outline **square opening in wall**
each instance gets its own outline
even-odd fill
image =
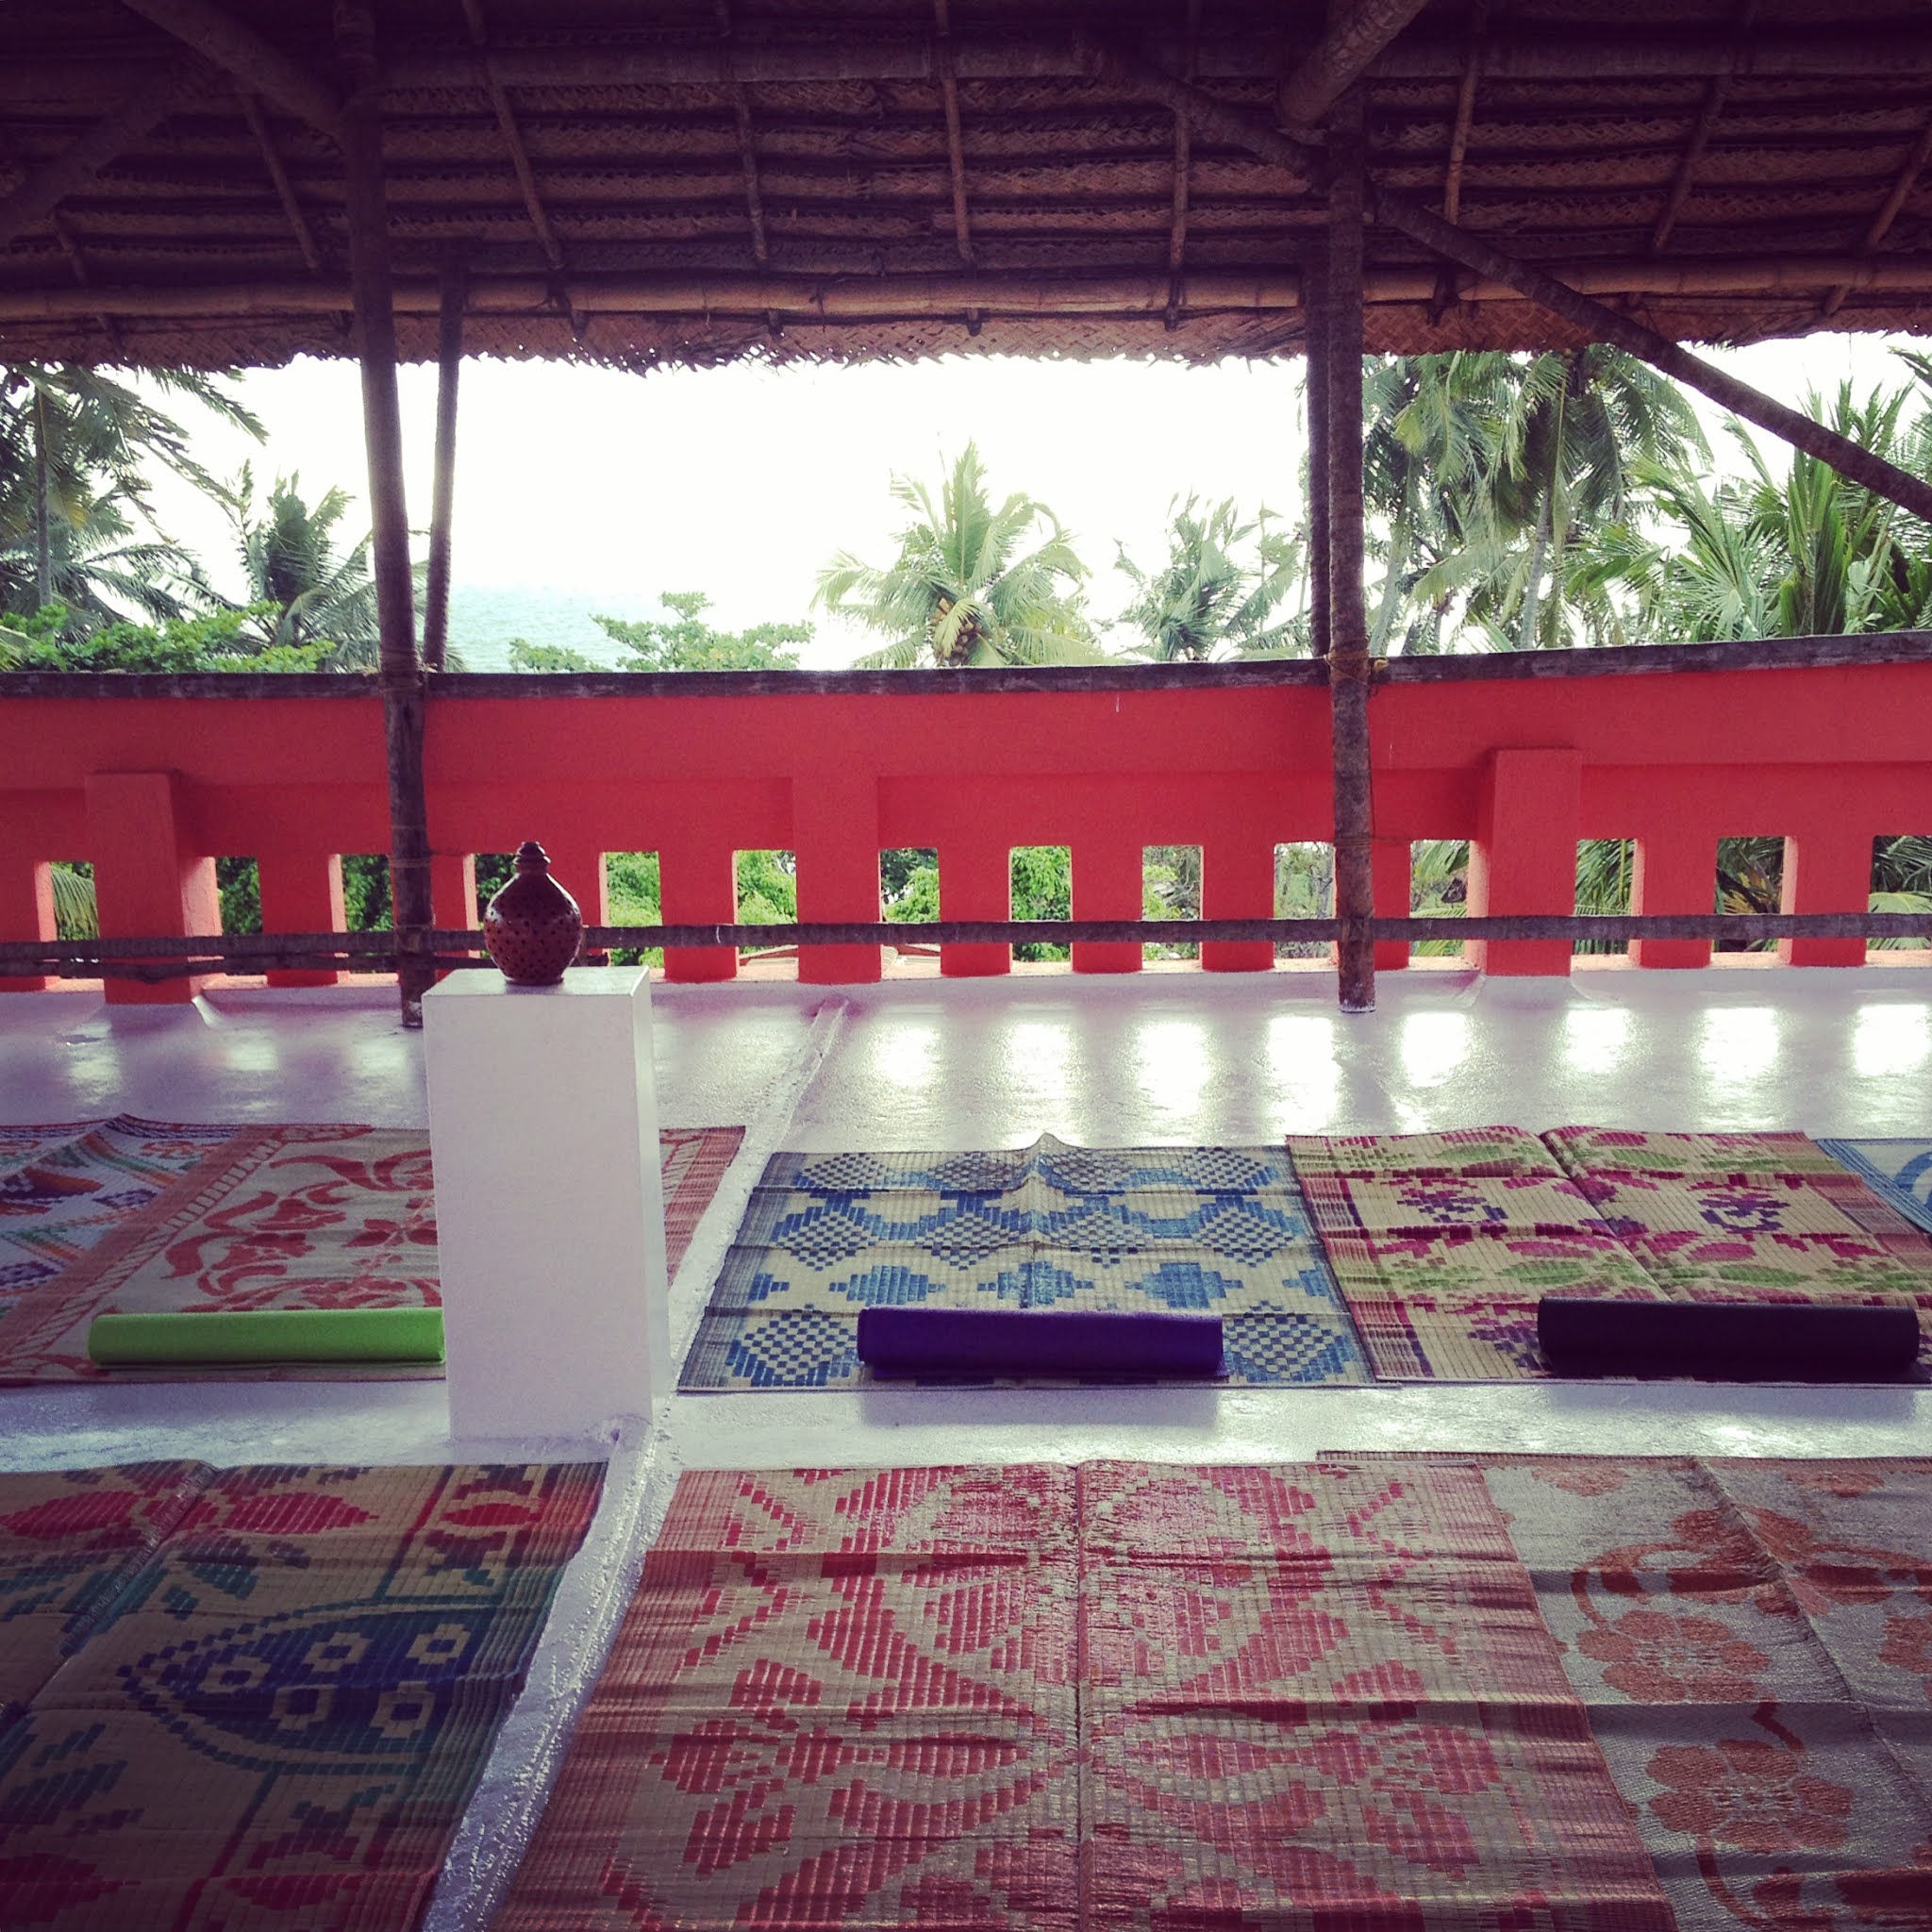
[[[1142,848],[1142,917],[1152,920],[1190,920],[1201,917],[1203,853],[1199,845],[1155,845]],[[1142,948],[1144,959],[1198,959],[1199,942],[1148,943]]]

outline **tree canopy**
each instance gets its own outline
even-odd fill
[[[886,566],[872,565],[841,552],[821,575],[816,603],[850,616],[891,640],[885,647],[857,660],[860,665],[888,668],[1089,662],[1101,656],[1083,608],[1080,587],[1089,574],[1059,522],[1044,505],[1019,491],[993,505],[976,444],[969,441],[941,482],[937,499],[926,483],[894,475],[891,493],[913,514],[898,534],[898,552]]]

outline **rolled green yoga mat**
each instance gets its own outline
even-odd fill
[[[90,1358],[102,1365],[158,1363],[268,1363],[328,1361],[440,1363],[444,1359],[443,1317],[437,1307],[328,1310],[287,1309],[229,1312],[121,1313],[99,1316],[88,1331]]]

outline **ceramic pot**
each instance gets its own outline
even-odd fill
[[[550,876],[548,857],[537,841],[525,841],[515,855],[513,877],[492,897],[483,914],[484,941],[490,956],[511,984],[543,987],[558,984],[577,952],[585,922],[575,900]]]

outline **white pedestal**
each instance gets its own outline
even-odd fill
[[[495,971],[460,971],[434,988],[423,1002],[452,1433],[478,1437],[586,1435],[616,1416],[644,1414],[670,1385],[667,1272],[647,968],[573,968],[558,988],[512,988]]]

